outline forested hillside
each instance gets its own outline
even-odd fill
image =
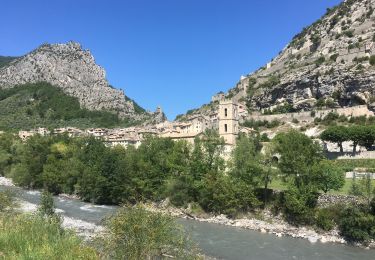
[[[120,119],[118,115],[107,111],[91,111],[80,106],[77,98],[65,94],[62,90],[47,83],[35,83],[22,85],[9,89],[0,89],[0,130],[24,130],[39,127],[43,127],[52,128],[69,126],[82,128],[95,127],[105,127],[128,126],[136,122],[126,119]]]

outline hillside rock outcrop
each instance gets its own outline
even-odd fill
[[[97,65],[93,56],[90,51],[82,49],[80,44],[74,42],[70,42],[66,44],[44,44],[35,50],[29,53],[12,61],[6,66],[0,67],[0,88],[11,88],[17,85],[28,83],[47,82],[62,89],[67,94],[77,98],[81,106],[90,110],[105,110],[117,113],[122,118],[127,117],[137,120],[148,119],[151,115],[147,113],[137,113],[134,108],[134,103],[130,100],[126,100],[124,91],[111,87],[106,79],[105,70]]]
[[[241,77],[240,81],[221,98],[230,98],[247,106],[248,110],[256,113],[267,110],[274,113],[312,110],[318,107],[346,107],[367,104],[372,110],[375,106],[375,0],[346,0],[332,9],[328,9],[326,14],[320,19],[297,34],[285,48],[273,59],[263,67],[252,73]],[[185,115],[184,119],[200,114],[207,115],[207,105],[196,110],[190,115]],[[209,107],[217,108],[218,102],[211,102]]]
[[[229,93],[236,98],[246,100],[249,108],[255,111],[286,103],[293,106],[294,110],[308,110],[313,108],[317,105],[325,105],[346,107],[361,104],[369,104],[373,102],[375,95],[375,59],[375,4],[375,0],[346,0],[333,9],[328,9],[326,14],[320,19],[297,35],[293,39],[270,63],[257,71],[242,78],[235,88],[231,89]]]

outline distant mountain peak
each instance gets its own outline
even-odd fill
[[[81,44],[73,41],[66,43],[50,44],[46,43],[29,53],[19,58],[11,58],[7,60],[3,58],[4,62],[4,66],[0,66],[0,88],[4,89],[28,83],[47,82],[62,89],[68,95],[78,98],[80,105],[84,108],[91,110],[105,110],[114,112],[123,118],[127,117],[138,120],[150,118],[150,114],[143,112],[143,109],[135,109],[133,100],[126,98],[124,91],[111,87],[106,79],[106,74],[104,69],[96,64],[94,57],[89,50],[83,50]]]

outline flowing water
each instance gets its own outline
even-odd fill
[[[264,234],[259,232],[214,224],[199,222],[191,220],[179,219],[178,222],[184,226],[191,236],[198,244],[205,254],[212,256],[218,259],[254,259],[258,260],[279,259],[303,259],[310,260],[314,259],[325,260],[347,260],[351,259],[370,260],[375,260],[375,250],[367,250],[349,246],[329,243],[323,244],[318,242],[313,244],[303,239],[297,239],[289,237],[283,237],[279,238],[270,234]],[[54,197],[56,210],[61,213],[64,217],[74,222],[79,222],[83,225],[100,225],[103,219],[109,216],[115,212],[118,207],[112,206],[105,206],[95,205],[77,200],[58,197]],[[36,191],[29,191],[14,187],[8,187],[0,186],[0,190],[7,189],[11,189],[16,191],[17,197],[26,202],[28,206],[34,209],[39,202],[40,192]]]

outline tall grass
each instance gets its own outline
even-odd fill
[[[58,222],[51,219],[35,215],[20,214],[20,215],[2,213],[0,216],[0,259],[64,259],[68,260],[75,259],[99,259],[99,256],[95,249],[84,245],[80,239],[70,231],[63,230]]]

